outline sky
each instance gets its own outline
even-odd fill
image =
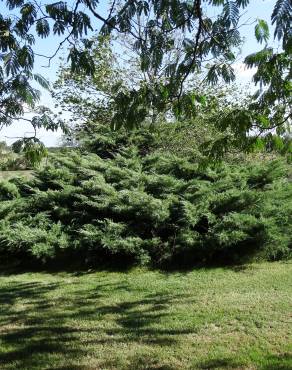
[[[243,63],[244,56],[261,49],[262,45],[257,44],[254,34],[254,25],[250,24],[257,18],[266,20],[271,28],[271,24],[270,19],[276,0],[250,0],[249,6],[245,9],[241,23],[247,23],[247,25],[241,27],[240,31],[245,40],[242,49],[241,55],[234,65],[235,73],[237,78],[237,82],[241,84],[246,84],[250,82],[254,71],[246,69]],[[58,54],[52,61],[49,68],[48,63],[46,59],[40,57],[36,57],[35,62],[35,67],[34,72],[43,75],[51,84],[55,81],[57,72],[61,63],[61,59],[66,57],[66,50],[61,50]],[[15,141],[15,137],[31,136],[31,128],[29,124],[22,121],[17,121],[9,127],[5,128],[0,131],[0,141],[5,140],[9,145]],[[53,55],[57,46],[62,39],[54,36],[50,36],[45,39],[37,39],[34,49],[38,54]],[[43,130],[38,130],[38,137],[48,146],[55,146],[60,144],[62,133],[59,131],[54,133]],[[54,102],[48,92],[40,89],[42,93],[40,104],[45,105],[54,110]],[[103,14],[107,14],[108,4],[106,0],[100,0],[99,10]],[[1,0],[0,5],[0,13],[4,15],[8,11]],[[93,24],[94,28],[98,29],[101,25],[94,19]]]

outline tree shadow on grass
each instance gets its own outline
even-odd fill
[[[76,277],[87,275],[96,272],[104,271],[109,272],[115,272],[128,273],[136,266],[130,263],[121,264],[107,263],[97,264],[91,267],[74,260],[71,263],[67,261],[54,261],[50,264],[40,265],[38,261],[32,262],[31,261],[25,262],[18,260],[11,261],[4,258],[0,262],[0,276],[7,276],[23,274],[27,272],[44,273],[48,273],[52,275],[62,273],[62,272],[69,273],[73,276]],[[196,263],[188,265],[181,264],[181,265],[173,264],[175,265],[158,266],[152,265],[148,266],[149,271],[158,271],[166,275],[170,275],[176,273],[186,274],[194,270],[199,271],[212,270],[218,268],[222,268],[240,273],[251,272],[253,268],[251,265],[250,261],[240,263],[223,261],[220,264],[217,260],[212,262]],[[290,264],[290,261],[280,261],[284,264]]]
[[[175,296],[161,293],[153,294],[135,300],[119,302],[108,305],[103,305],[102,297],[108,298],[109,290],[116,293],[127,290],[127,286],[121,283],[113,284],[98,284],[97,289],[79,290],[74,293],[61,295],[59,289],[64,288],[64,280],[58,283],[24,282],[11,281],[6,285],[0,287],[0,351],[0,369],[40,369],[44,367],[48,368],[48,361],[54,361],[53,369],[66,369],[63,364],[60,368],[60,362],[64,364],[64,357],[69,359],[68,369],[87,369],[78,364],[87,357],[88,353],[99,346],[116,346],[123,342],[132,345],[136,343],[163,346],[168,346],[176,343],[176,336],[188,334],[193,330],[185,329],[173,329],[165,327],[159,325],[161,319],[169,314],[166,309],[176,300],[184,298],[183,294]],[[144,368],[152,369],[146,363]],[[105,328],[101,323],[106,323]],[[111,318],[107,320],[108,314]],[[52,293],[56,292],[56,297]],[[15,367],[11,367],[13,363]]]
[[[70,293],[59,294],[65,289],[66,282],[62,279],[57,283],[32,281],[28,282],[11,281],[6,285],[0,287],[0,369],[35,369],[50,368],[56,370],[83,370],[91,368],[81,364],[90,356],[103,347],[118,348],[121,343],[132,347],[136,344],[140,345],[161,347],[175,345],[181,336],[196,333],[196,326],[180,328],[160,324],[162,320],[171,322],[171,313],[168,308],[179,301],[185,301],[190,299],[189,295],[183,294],[172,295],[161,292],[144,295],[138,299],[126,300],[115,300],[110,304],[106,304],[111,294],[120,297],[119,293],[129,292],[129,286],[122,282],[113,283],[100,281],[92,289],[82,290],[79,286]],[[175,370],[175,365],[161,363],[156,359],[144,354],[140,354],[127,358],[130,354],[124,353],[129,365],[127,369],[144,369]],[[292,370],[292,359],[290,354],[265,357],[258,368],[260,370]],[[230,358],[208,360],[194,368],[205,369],[245,369],[244,365]],[[98,368],[119,368],[117,359],[100,358],[101,363]]]
[[[108,272],[117,272],[126,273],[132,270],[136,266],[132,263],[102,263],[91,266],[84,263],[80,262],[80,258],[69,257],[65,259],[50,261],[42,265],[39,260],[28,260],[24,258],[10,258],[3,256],[0,251],[0,276],[6,276],[17,275],[29,272],[36,273],[48,273],[52,275],[65,272],[77,277],[89,274],[95,272],[105,271]]]
[[[270,355],[266,356],[264,355],[260,360],[261,364],[259,364],[255,369],[262,370],[292,370],[292,355],[287,353],[286,354]],[[242,363],[238,361],[231,358],[218,358],[216,359],[211,359],[203,362],[198,365],[199,369],[215,370],[239,369],[247,369],[252,368],[246,363]]]
[[[292,353],[283,353],[285,354],[271,355],[266,357],[265,360],[266,364],[261,367],[260,366],[260,370],[292,370]]]
[[[207,360],[199,364],[198,367],[199,368],[203,370],[207,370],[232,369],[245,369],[245,368],[242,363],[238,362],[231,358],[220,358],[216,359],[213,359]]]

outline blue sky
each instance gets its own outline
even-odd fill
[[[235,68],[236,75],[239,83],[246,83],[250,81],[252,76],[253,71],[247,70],[244,67],[242,61],[245,56],[261,48],[254,36],[254,25],[246,25],[241,28],[241,35],[245,38],[245,42],[242,48],[242,55],[240,60],[236,63]],[[275,4],[276,0],[251,0],[242,19],[243,23],[250,23],[257,18],[264,19],[270,24],[270,19],[273,8]],[[54,82],[57,71],[61,62],[60,58],[64,58],[66,54],[66,48],[58,54],[51,63],[50,68],[46,67],[47,63],[46,59],[38,57],[35,60],[35,72],[40,73],[52,83]],[[22,122],[17,122],[11,126],[0,131],[0,141],[5,140],[10,143],[16,140],[12,137],[19,136],[29,135],[30,126]],[[38,54],[52,55],[59,43],[63,39],[56,37],[50,37],[46,39],[38,39],[34,48]],[[38,135],[46,145],[51,146],[58,144],[61,136],[61,132],[52,133],[41,130]],[[54,104],[51,98],[47,92],[42,91],[41,104],[46,105],[52,108]],[[101,0],[99,8],[101,13],[107,14],[108,1]],[[1,1],[0,8],[1,15],[6,13],[6,8]],[[97,30],[100,26],[96,20],[93,20],[93,25]]]

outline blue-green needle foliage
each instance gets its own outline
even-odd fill
[[[195,156],[174,154],[169,151],[154,150],[155,140],[151,141],[141,134],[124,135],[120,133],[105,135],[103,126],[99,133],[87,146],[97,150],[74,149],[51,157],[48,166],[38,171],[32,180],[16,179],[0,183],[0,243],[1,253],[42,262],[50,261],[76,261],[96,266],[102,263],[139,264],[149,263],[158,266],[203,264],[211,262],[221,263],[242,262],[255,258],[272,260],[289,258],[291,254],[292,237],[292,186],[287,167],[282,160],[224,163],[201,168]]]

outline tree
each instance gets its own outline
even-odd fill
[[[110,125],[112,110],[112,102],[114,98],[114,90],[117,85],[121,84],[125,84],[124,71],[120,69],[116,62],[116,57],[111,48],[109,38],[101,37],[94,37],[89,41],[93,42],[90,51],[90,55],[94,64],[94,73],[89,75],[82,71],[76,72],[72,72],[67,63],[61,66],[58,72],[57,79],[53,87],[52,95],[56,103],[55,107],[60,109],[60,113],[69,113],[69,118],[66,120],[73,123],[75,129],[79,125],[87,124],[90,121],[101,122],[106,125]]]
[[[274,39],[282,41],[281,46],[276,50],[267,44],[270,38],[269,27],[265,21],[259,19],[255,27],[255,36],[258,42],[266,44],[263,49],[246,57],[245,62],[248,68],[256,67],[257,70],[253,78],[254,83],[260,87],[251,98],[245,107],[240,106],[235,109],[228,112],[227,115],[220,117],[220,125],[223,132],[228,128],[233,132],[236,139],[233,144],[244,149],[249,148],[266,148],[279,151],[286,154],[290,157],[292,156],[291,124],[292,118],[292,85],[291,81],[292,75],[292,1],[278,0],[271,17],[273,25],[275,23]],[[215,146],[215,154],[221,153],[217,148],[224,149],[232,144],[224,138],[219,140]]]
[[[105,146],[111,146],[112,152],[116,152],[124,146],[126,142],[138,142],[141,152],[147,153],[154,148],[182,155],[191,155],[196,157],[201,163],[205,163],[206,154],[223,158],[225,149],[228,149],[228,157],[238,154],[238,149],[242,149],[244,143],[240,143],[237,136],[229,129],[221,130],[222,121],[236,109],[243,110],[249,104],[250,100],[246,93],[235,84],[223,84],[211,85],[202,84],[203,74],[191,79],[184,89],[188,93],[202,98],[196,101],[196,108],[190,118],[188,112],[178,118],[171,112],[171,105],[158,115],[150,111],[147,118],[141,128],[133,129],[129,134],[123,126],[118,130],[111,130],[111,124],[116,112],[114,100],[117,88],[127,94],[138,84],[151,84],[151,77],[155,83],[163,83],[164,79],[159,73],[155,75],[144,75],[136,63],[139,56],[127,40],[127,44],[132,62],[125,68],[121,65],[116,49],[112,49],[112,45],[109,38],[94,38],[91,53],[95,67],[95,74],[88,76],[81,72],[72,72],[68,66],[62,66],[59,71],[57,80],[54,85],[53,94],[58,109],[63,112],[70,112],[63,117],[70,128],[70,133],[64,136],[64,144],[76,146],[103,155]],[[219,142],[228,143],[228,148],[224,147],[220,148]],[[121,40],[115,38],[115,42],[120,42]]]
[[[250,0],[172,0],[134,0],[112,1],[108,14],[102,15],[100,9],[100,2],[96,0],[76,0],[70,5],[62,1],[44,4],[22,0],[7,0],[7,9],[13,13],[0,18],[0,36],[1,58],[0,81],[1,95],[0,108],[4,115],[12,119],[22,113],[24,104],[31,104],[38,99],[38,93],[30,86],[30,80],[34,78],[45,87],[45,82],[41,77],[32,73],[36,52],[33,47],[35,41],[34,32],[41,38],[46,38],[52,33],[63,37],[54,54],[46,57],[50,63],[62,46],[67,43],[69,47],[68,59],[73,72],[84,71],[87,75],[94,74],[94,64],[90,51],[92,43],[85,35],[96,26],[100,25],[99,33],[105,35],[117,33],[131,36],[135,41],[135,47],[140,56],[140,64],[142,72],[157,71],[166,60],[164,72],[164,83],[142,84],[127,92],[117,91],[115,98],[116,113],[114,119],[116,129],[122,125],[132,128],[142,123],[147,117],[150,108],[158,113],[166,109],[167,104],[171,103],[175,115],[179,116],[188,112],[192,114],[195,103],[200,97],[184,91],[185,83],[191,75],[201,72],[204,67],[208,69],[206,79],[212,83],[217,83],[221,77],[226,83],[235,79],[231,64],[234,60],[234,50],[241,42],[239,30],[241,10],[248,6]],[[251,117],[248,124],[241,125],[240,132],[248,132],[255,122],[262,122],[260,127],[263,131],[271,117],[277,119],[276,125],[282,128],[281,122],[286,123],[291,119],[291,113],[278,109],[274,110],[278,105],[278,99],[287,101],[291,90],[291,6],[291,0],[277,0],[271,20],[275,25],[275,38],[282,41],[282,53],[276,53],[267,47],[261,52],[246,59],[248,66],[258,66],[255,82],[263,83],[268,87],[265,93],[260,95],[254,111],[261,106],[261,116]],[[174,46],[176,32],[180,33],[182,49],[182,53],[177,60],[167,59]],[[256,25],[256,37],[261,42],[268,40],[268,26],[262,21]],[[208,6],[216,8],[218,15],[214,18],[208,17]],[[143,24],[137,27],[137,19],[143,19]],[[82,43],[76,44],[76,39],[80,39]],[[207,65],[209,58],[211,62]]]

